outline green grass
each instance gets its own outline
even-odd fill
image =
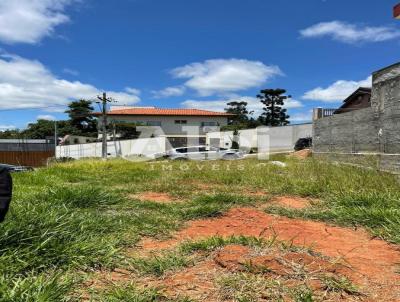
[[[286,215],[328,221],[336,224],[367,227],[372,233],[391,242],[400,243],[400,193],[398,180],[390,174],[344,166],[337,166],[312,160],[300,161],[279,157],[289,165],[283,168],[252,160],[234,162],[136,163],[120,160],[111,160],[107,162],[90,160],[66,163],[33,172],[14,175],[14,196],[10,212],[4,223],[0,225],[0,302],[19,301],[72,301],[74,288],[80,285],[78,276],[83,272],[115,267],[124,261],[124,247],[133,247],[142,236],[149,236],[161,239],[170,236],[172,232],[182,227],[185,221],[218,216],[235,206],[246,206],[269,201],[246,196],[246,190],[262,190],[272,195],[290,194],[320,198],[324,203],[307,210],[293,211],[276,208],[269,210]],[[181,203],[162,204],[132,200],[127,196],[142,191],[166,192],[185,201]],[[163,272],[163,263],[146,263],[139,269]],[[195,182],[218,186],[215,191],[195,188]],[[201,249],[201,246],[186,246],[185,249]],[[215,239],[214,245],[222,244]]]
[[[91,301],[96,302],[192,302],[186,298],[171,300],[164,296],[157,288],[144,289],[139,289],[133,285],[129,285],[123,287],[119,286],[115,286],[109,290],[103,291],[93,296]]]

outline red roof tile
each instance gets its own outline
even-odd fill
[[[394,9],[393,14],[394,18],[400,19],[400,3],[398,4],[394,7]]]
[[[146,115],[169,116],[232,116],[233,114],[222,112],[217,112],[204,110],[194,109],[173,109],[151,108],[128,108],[130,109],[113,110],[108,112],[108,115]]]

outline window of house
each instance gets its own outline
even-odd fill
[[[175,120],[175,124],[187,124],[187,120]]]
[[[147,126],[160,126],[161,128],[161,121],[147,121]]]
[[[219,126],[219,123],[217,122],[203,122],[201,123],[202,127],[206,127],[208,126],[212,127],[215,126]]]

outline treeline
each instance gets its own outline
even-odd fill
[[[282,89],[264,89],[266,90],[261,90],[257,97],[263,105],[262,113],[256,118],[252,117],[255,111],[250,111],[247,109],[248,103],[244,101],[233,101],[227,104],[229,106],[224,110],[228,113],[234,114],[235,116],[231,118],[228,126],[224,126],[222,130],[236,130],[254,128],[264,125],[267,126],[282,126],[290,124],[289,118],[291,117],[287,113],[287,109],[284,108],[284,101],[292,96],[285,96],[286,90]]]
[[[58,137],[62,137],[66,135],[76,135],[92,137],[97,137],[97,122],[93,115],[93,108],[90,101],[82,100],[74,101],[68,104],[68,110],[64,112],[67,113],[69,118],[68,120],[57,121],[57,131]],[[35,139],[44,139],[50,137],[54,137],[55,129],[55,121],[40,119],[33,123],[28,124],[27,128],[22,130],[17,129],[0,132],[0,139],[20,139],[24,138]]]

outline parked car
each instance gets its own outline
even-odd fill
[[[221,160],[219,159],[226,160],[235,160],[240,159],[244,157],[244,153],[241,151],[232,149],[228,149],[213,147],[208,148],[205,146],[195,146],[191,147],[185,147],[177,148],[167,151],[166,155],[168,159],[175,160]]]
[[[31,167],[25,166],[20,166],[4,164],[0,164],[0,169],[4,169],[8,171],[9,172],[23,172],[32,171],[35,170]]]
[[[308,138],[302,138],[298,139],[298,140],[295,145],[294,149],[295,151],[299,151],[305,149],[311,148],[312,146],[312,138],[310,137],[306,137]]]
[[[3,222],[6,215],[8,211],[12,196],[12,179],[10,173],[6,168],[1,168],[0,166],[0,223]]]

